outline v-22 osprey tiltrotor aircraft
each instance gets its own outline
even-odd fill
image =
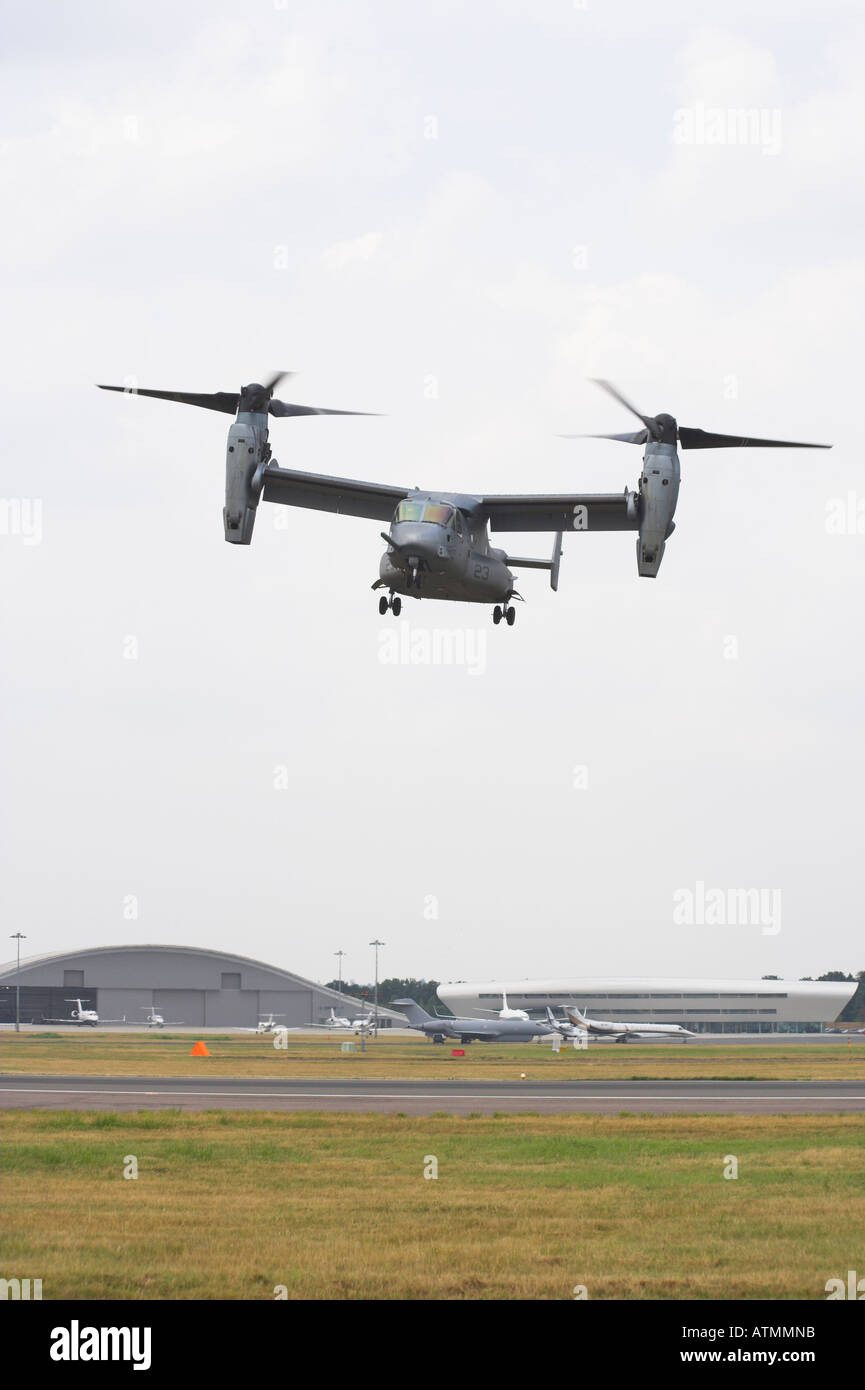
[[[227,439],[224,538],[232,544],[249,545],[260,500],[364,518],[390,524],[382,536],[387,545],[373,589],[388,591],[379,598],[379,612],[401,613],[401,596],[492,604],[494,623],[516,621],[512,598],[519,598],[512,568],[549,570],[552,590],[557,590],[563,534],[572,531],[635,531],[638,575],[656,577],[673,525],[681,475],[677,448],[754,447],[828,448],[832,446],[724,435],[680,426],[671,415],[644,416],[607,382],[598,383],[642,422],[642,429],[632,433],[567,437],[605,438],[645,446],[638,488],[615,494],[559,494],[468,495],[353,480],[281,468],[272,457],[269,439],[269,417],[363,414],[281,402],[272,393],[287,373],[280,373],[264,383],[251,383],[236,393],[203,394],[109,386],[103,389],[175,401],[236,415]],[[554,540],[550,559],[522,558],[490,545],[488,532],[552,532]]]

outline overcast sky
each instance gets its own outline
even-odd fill
[[[56,3],[2,7],[2,448],[3,878],[7,930],[26,932],[25,955],[119,942],[167,942],[238,951],[325,981],[343,949],[346,978],[371,979],[376,934],[383,974],[459,979],[612,973],[757,977],[862,969],[864,515],[862,369],[865,20],[854,1],[732,0],[723,5],[555,0],[200,3]],[[637,579],[633,534],[568,536],[557,595],[541,571],[522,574],[516,627],[493,627],[488,608],[406,601],[399,621],[376,611],[380,524],[262,505],[252,547],[226,546],[222,531],[226,415],[95,391],[93,382],[229,392],[282,367],[299,372],[280,393],[303,403],[384,413],[383,418],[275,420],[270,439],[281,465],[404,485],[478,492],[624,489],[638,479],[638,449],[559,434],[630,429],[631,419],[586,379],[608,376],[644,410],[710,430],[834,443],[834,450],[685,452],[677,526],[657,580]],[[677,922],[675,903],[699,886],[780,894],[770,922]],[[460,665],[405,660],[443,631],[466,646]],[[551,537],[493,538],[522,554],[548,555]],[[406,631],[392,664],[385,640]]]

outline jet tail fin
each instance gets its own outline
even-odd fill
[[[427,1022],[434,1021],[426,1011],[412,999],[394,999],[388,1006],[399,1010],[406,1015],[411,1026],[420,1026]]]
[[[507,565],[527,569],[545,569],[550,571],[550,585],[553,591],[557,591],[558,585],[560,562],[562,554],[562,543],[563,533],[560,531],[555,534],[552,556],[550,560],[545,560],[507,555],[506,560]]]
[[[557,591],[559,574],[560,562],[563,553],[562,546],[563,532],[559,531],[555,535],[550,578],[550,586],[553,591]]]

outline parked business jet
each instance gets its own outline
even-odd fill
[[[617,1042],[626,1043],[629,1038],[638,1039],[642,1037],[650,1038],[666,1036],[681,1037],[683,1042],[696,1034],[680,1025],[674,1024],[630,1023],[617,1023],[609,1021],[589,1020],[576,1006],[566,1005],[565,1010],[568,1017],[575,1026],[584,1030],[591,1036],[612,1038]]]
[[[275,1019],[284,1015],[271,1012],[267,1015],[260,1015],[258,1025],[253,1029],[242,1029],[238,1031],[245,1031],[252,1032],[258,1035],[262,1034],[287,1032],[287,1026],[276,1023]]]
[[[337,1030],[352,1031],[358,1034],[369,1031],[373,1026],[374,1022],[373,1015],[367,1014],[352,1020],[344,1016],[336,1016],[335,1010],[331,1008],[329,1017],[321,1023],[312,1023],[305,1026],[325,1029],[331,1031]]]
[[[545,1011],[548,1025],[561,1037],[569,1041],[588,1039],[589,1035],[586,1029],[570,1021],[566,1021],[556,1017],[551,1007],[547,1006]]]
[[[480,1012],[489,1013],[500,1019],[513,1019],[530,1022],[530,1016],[528,1012],[522,1009],[509,1008],[506,995],[503,991],[502,998],[503,1006],[501,1010],[481,1009]]]
[[[72,1024],[78,1026],[89,1026],[96,1027],[101,1022],[107,1024],[118,1023],[126,1023],[125,1016],[118,1020],[100,1020],[96,1010],[83,1007],[81,998],[75,998],[64,1001],[76,1004],[77,1008],[73,1009],[69,1017],[58,1019],[42,1019],[42,1023],[61,1024]]]
[[[161,1028],[167,1026],[182,1026],[184,1021],[173,1021],[167,1024],[162,1015],[157,1012],[154,1008],[146,1006],[139,1006],[147,1010],[147,1017],[143,1022],[144,1026],[148,1027]]]

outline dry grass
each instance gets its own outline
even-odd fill
[[[290,1299],[570,1299],[575,1285],[586,1284],[590,1298],[822,1299],[826,1280],[864,1265],[863,1128],[860,1117],[429,1117],[208,1112],[191,1115],[163,1111],[132,1114],[11,1112],[3,1116],[2,1257],[0,1275],[44,1278],[44,1298],[119,1298],[273,1299],[276,1286],[285,1285]],[[130,1153],[138,1157],[139,1179],[123,1180],[123,1162]],[[723,1179],[724,1157],[738,1156],[739,1179]],[[438,1180],[423,1179],[427,1155],[438,1157]]]
[[[597,1044],[579,1052],[567,1046],[556,1056],[547,1043],[520,1045],[472,1044],[463,1060],[451,1058],[451,1046],[434,1046],[422,1038],[381,1038],[367,1043],[366,1053],[341,1054],[339,1036],[330,1038],[289,1036],[287,1049],[278,1049],[270,1037],[205,1037],[211,1058],[191,1058],[192,1036],[79,1033],[44,1035],[3,1033],[0,1055],[4,1074],[24,1074],[144,1076],[333,1079],[435,1079],[516,1080],[523,1071],[533,1080],[596,1079],[865,1080],[865,1047],[862,1043],[765,1045]]]

